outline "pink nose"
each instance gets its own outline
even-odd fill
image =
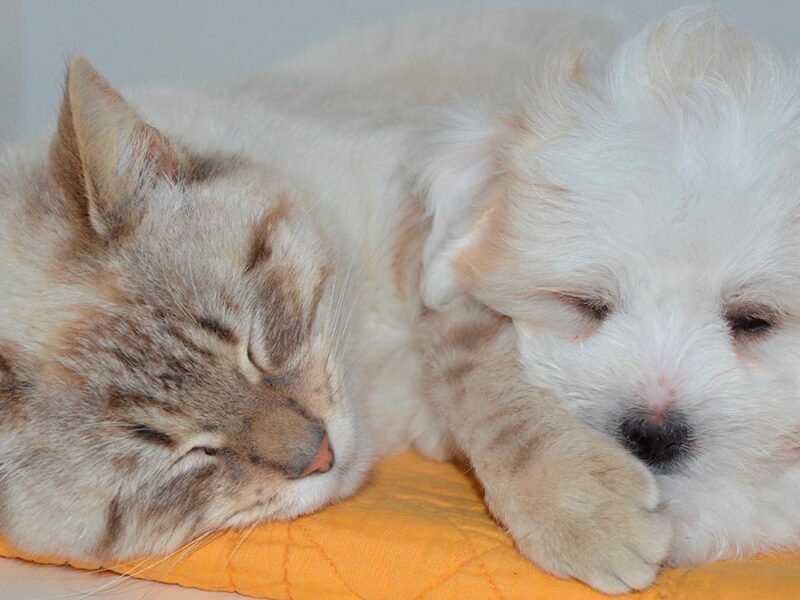
[[[328,435],[325,433],[321,441],[318,453],[301,474],[301,478],[314,473],[324,473],[330,470],[334,462],[334,455],[329,443]]]
[[[669,383],[665,376],[659,376],[656,380],[643,385],[640,391],[640,395],[646,408],[655,416],[659,418],[664,417],[676,400],[674,388]]]

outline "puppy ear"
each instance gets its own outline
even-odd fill
[[[424,303],[431,308],[439,306],[455,294],[461,285],[453,264],[454,259],[478,237],[481,217],[497,199],[496,180],[501,175],[503,154],[510,120],[492,115],[488,110],[473,109],[449,114],[444,126],[429,139],[427,146],[421,154],[422,160],[420,183],[428,214],[432,222],[430,233],[424,245],[421,290]]]
[[[470,257],[498,251],[498,240],[491,239],[498,226],[510,181],[523,165],[539,145],[542,132],[564,130],[574,122],[577,100],[589,93],[593,81],[601,70],[612,40],[602,43],[599,39],[586,42],[575,37],[557,43],[539,57],[542,63],[525,83],[519,82],[509,96],[490,99],[491,104],[450,113],[438,122],[444,122],[429,139],[427,147],[418,153],[422,161],[417,169],[428,212],[432,219],[432,228],[424,247],[421,292],[426,305],[435,309],[459,290],[463,292],[474,266],[461,261],[458,270],[454,268],[457,256]]]
[[[50,149],[50,165],[56,181],[96,235],[104,239],[112,239],[132,230],[141,218],[143,194],[162,177],[177,182],[188,160],[182,150],[156,130],[143,122],[125,100],[92,66],[84,57],[76,56],[70,60],[56,134]]]

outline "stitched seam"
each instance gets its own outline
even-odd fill
[[[289,569],[288,565],[289,557],[289,550],[291,542],[291,530],[292,522],[288,521],[286,527],[286,541],[284,553],[283,569],[284,573],[284,583],[286,591],[286,595],[289,600],[292,600],[292,596],[290,591],[289,576]]]
[[[356,593],[350,586],[335,565],[324,549],[310,534],[303,526],[295,522],[294,524],[317,549],[331,568],[340,581],[354,597],[364,600],[363,597]]]
[[[228,580],[230,587],[235,590],[237,589],[234,583],[233,566],[232,564],[234,556],[230,556],[225,566],[224,571],[225,575]]]
[[[452,571],[443,575],[421,591],[414,599],[419,600],[425,595],[430,593],[450,579],[462,571],[462,569],[475,559],[480,559],[480,556],[484,556],[502,546],[502,541],[494,546],[486,550],[479,555],[471,548],[469,549],[473,552],[473,556],[467,559]]]
[[[229,582],[229,586],[236,591],[237,588],[234,582],[234,573],[233,562],[236,554],[240,546],[246,541],[246,537],[241,537],[248,535],[246,529],[242,529],[240,532],[240,536],[234,541],[234,545],[230,555],[229,555],[224,568],[224,572]]]
[[[447,520],[463,537],[478,561],[478,565],[481,571],[498,598],[504,600],[504,597],[498,588],[493,578],[492,578],[484,561],[475,548],[473,543],[470,537],[456,522],[451,520],[448,515],[444,515]]]
[[[219,540],[225,533],[218,533],[220,534],[210,536],[207,540],[203,540],[197,547],[191,547],[183,549],[176,557],[172,556],[175,560],[172,563],[165,565],[158,575],[153,576],[152,573],[143,574],[143,578],[153,581],[160,582],[165,582],[169,583],[171,581],[167,577],[177,568],[178,577],[180,577],[181,573],[178,567],[196,552],[212,542]],[[159,565],[155,564],[152,569]]]

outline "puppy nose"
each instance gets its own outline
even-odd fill
[[[315,457],[310,461],[299,477],[304,477],[314,473],[324,473],[330,470],[334,463],[334,455],[329,443],[328,433],[324,433],[318,451]]]
[[[623,421],[620,427],[620,432],[623,442],[632,453],[657,471],[668,472],[675,463],[687,449],[691,434],[691,430],[684,420],[678,416],[669,417],[658,422],[653,421],[642,415],[638,414],[630,416]]]

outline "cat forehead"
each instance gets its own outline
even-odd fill
[[[331,261],[331,248],[304,195],[287,183],[281,175],[271,173],[254,177],[234,176],[180,186],[166,184],[152,191],[143,222],[132,243],[120,245],[120,254],[127,261],[143,269],[180,271],[191,269],[198,275],[217,275],[227,280],[246,276],[257,267],[292,270],[301,280]]]
[[[112,263],[115,276],[103,280],[124,290],[153,304],[175,303],[215,317],[227,316],[234,321],[252,321],[258,313],[270,314],[270,321],[279,317],[285,322],[279,326],[286,327],[290,321],[307,321],[313,319],[330,274],[335,267],[333,254],[309,224],[296,224],[277,207],[254,218],[227,224],[225,232],[207,223],[202,228],[172,231],[169,237],[159,237],[154,231],[146,243],[128,248],[119,262]]]

